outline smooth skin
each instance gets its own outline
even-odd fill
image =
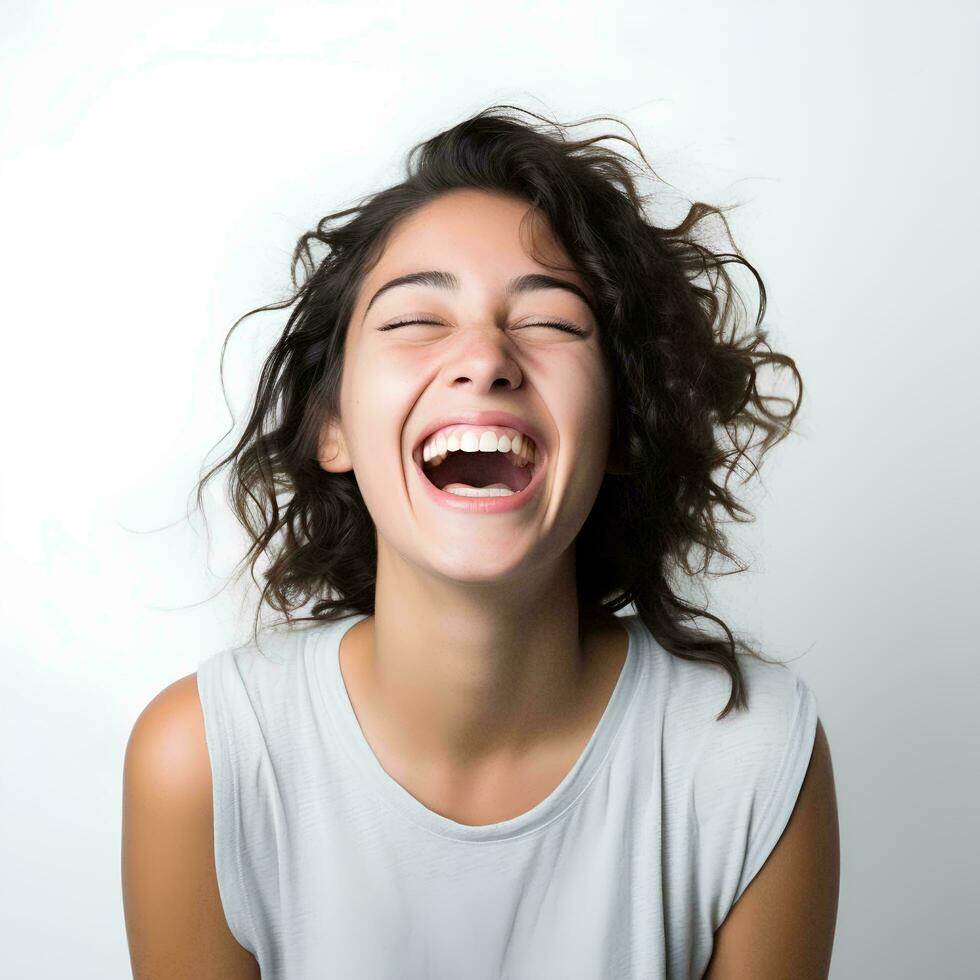
[[[616,472],[615,447],[610,445],[612,394],[586,284],[543,222],[520,228],[528,204],[510,195],[467,189],[443,194],[402,221],[360,286],[347,334],[338,418],[323,421],[317,456],[326,472],[354,472],[377,530],[378,554],[375,613],[347,631],[339,653],[344,682],[365,737],[388,773],[431,810],[471,826],[495,823],[526,811],[548,796],[574,765],[606,706],[626,656],[624,629],[579,630],[573,543],[594,503],[605,472]],[[123,828],[123,881],[127,928],[136,980],[258,977],[255,960],[232,936],[223,915],[215,877],[209,764],[195,674],[173,683],[147,706],[134,727],[126,753]],[[783,840],[718,932],[709,980],[825,977],[836,914],[836,809],[826,740],[821,728],[804,790]],[[508,411],[535,422],[544,435],[545,482],[537,498],[507,515],[474,515],[448,511],[427,499],[410,458],[417,437],[433,417],[483,409]],[[587,299],[561,287],[512,294],[508,283],[529,273],[556,276],[582,289]],[[454,275],[453,288],[415,283],[375,293],[392,278],[423,270]],[[577,328],[577,334],[542,324],[557,317]],[[385,329],[408,318],[426,322]]]
[[[260,973],[256,959],[235,940],[228,927],[220,900],[214,861],[211,773],[195,673],[181,678],[162,691],[146,706],[133,727],[125,755],[122,833],[122,884],[126,927],[134,980],[258,980]]]

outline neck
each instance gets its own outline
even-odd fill
[[[371,726],[377,739],[398,747],[399,755],[422,762],[427,769],[462,772],[525,756],[531,749],[566,739],[580,726],[594,678],[595,645],[580,629],[573,565],[561,564],[553,575],[532,585],[459,588],[460,584],[421,578],[398,563],[383,559],[380,554],[374,615],[351,629],[348,649],[341,659],[349,689],[357,688],[359,720]]]

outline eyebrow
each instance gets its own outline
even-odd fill
[[[567,291],[580,298],[595,316],[592,302],[586,293],[576,284],[564,279],[540,273],[532,273],[516,277],[509,282],[506,291],[508,296],[544,289],[558,289]],[[374,294],[365,310],[365,318],[372,305],[386,291],[402,286],[421,285],[450,290],[458,289],[460,284],[458,278],[452,273],[434,270],[425,270],[411,273],[394,278],[380,287]]]

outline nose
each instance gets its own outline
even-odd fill
[[[482,329],[476,328],[463,332],[458,339],[458,344],[447,360],[442,373],[447,385],[470,384],[477,392],[490,391],[495,387],[516,388],[521,384],[523,376],[522,370],[508,349],[509,341],[495,326]]]

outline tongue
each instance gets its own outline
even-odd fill
[[[500,483],[495,483],[480,487],[475,487],[469,484],[457,482],[450,483],[442,487],[444,491],[448,492],[454,489],[462,488],[471,489],[510,489],[506,484]]]

